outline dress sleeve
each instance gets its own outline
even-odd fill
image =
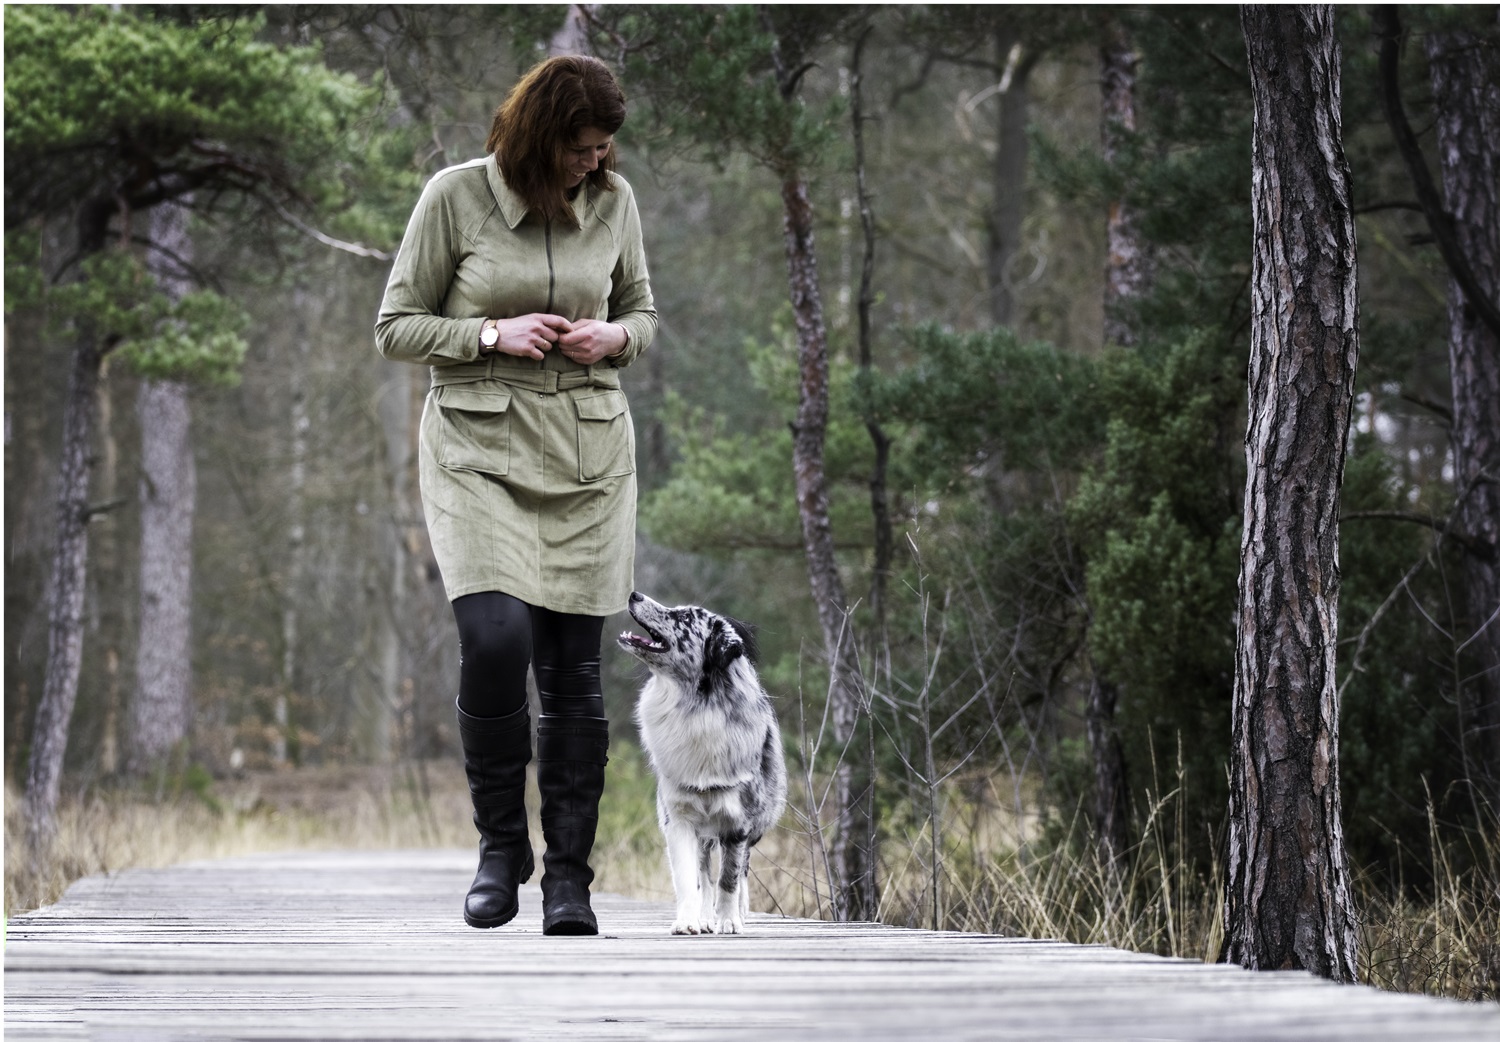
[[[624,326],[629,334],[628,342],[622,354],[610,360],[618,368],[630,364],[648,347],[654,338],[658,322],[647,269],[640,218],[633,194],[627,185],[621,184],[619,191],[627,192],[619,258],[612,273],[612,291],[608,303],[608,321]]]
[[[460,259],[461,243],[448,196],[442,189],[440,176],[427,183],[409,222],[390,275],[375,326],[376,349],[387,359],[442,367],[476,360],[480,355],[479,334],[484,318],[449,319],[441,311]]]

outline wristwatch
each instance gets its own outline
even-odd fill
[[[498,342],[500,336],[497,324],[491,319],[486,319],[480,333],[479,340],[483,348],[493,348]]]

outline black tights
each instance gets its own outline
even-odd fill
[[[526,674],[529,666],[534,669],[542,711],[546,715],[604,718],[599,656],[604,617],[562,613],[531,605],[501,592],[483,592],[458,597],[452,605],[459,632],[461,662],[458,706],[471,716],[490,718],[508,716],[526,704]]]

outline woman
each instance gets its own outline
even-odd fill
[[[480,843],[480,866],[465,903],[465,919],[472,927],[500,927],[517,913],[517,889],[534,871],[523,793],[531,748],[525,674],[533,669],[542,708],[537,730],[538,785],[542,801],[544,934],[597,934],[590,903],[591,855],[609,738],[599,679],[603,617],[623,609],[632,586],[636,497],[633,425],[618,373],[650,344],[657,327],[637,211],[629,185],[613,172],[612,138],[625,119],[624,97],[609,70],[596,59],[566,55],[540,63],[515,86],[495,115],[484,158],[441,171],[424,188],[396,258],[376,325],[376,345],[386,358],[431,366],[432,383],[420,430],[420,480],[429,536],[458,625],[461,666],[456,710]]]

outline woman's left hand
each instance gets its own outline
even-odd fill
[[[571,330],[558,337],[556,345],[568,359],[580,364],[591,365],[621,351],[627,344],[627,332],[622,325],[592,319],[581,319],[574,322]]]

